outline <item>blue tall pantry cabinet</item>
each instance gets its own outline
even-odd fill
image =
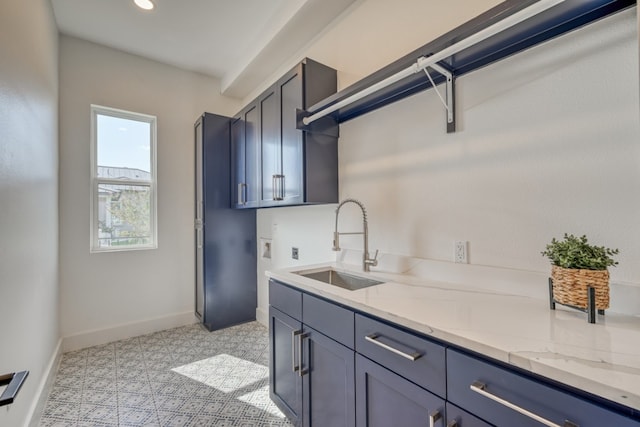
[[[256,246],[256,210],[240,210],[232,209],[231,186],[230,118],[208,113],[204,113],[194,124],[196,152],[195,158],[196,216],[195,220],[196,260],[196,314],[208,330],[215,330],[254,320],[257,305]]]

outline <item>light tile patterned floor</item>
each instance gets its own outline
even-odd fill
[[[199,325],[186,326],[68,353],[63,355],[40,422],[40,426],[209,426],[274,427],[291,425],[270,400],[268,394],[268,331],[257,322],[253,322],[210,333]]]

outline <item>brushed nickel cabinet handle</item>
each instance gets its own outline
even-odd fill
[[[310,333],[303,333],[299,335],[299,343],[298,341],[299,349],[299,368],[298,372],[300,377],[302,377],[310,371],[307,369],[303,369],[303,365],[304,359],[303,354],[303,343],[304,339],[308,337]]]
[[[241,183],[238,184],[237,197],[237,204],[240,205],[245,205],[246,203],[244,195],[244,190],[247,184]]]
[[[365,340],[374,344],[391,352],[409,360],[414,361],[420,358],[422,354],[416,351],[410,354],[402,351],[382,342],[378,340],[380,335],[373,333],[375,334],[370,334],[365,336]]]
[[[280,175],[280,200],[284,200],[285,196],[285,177],[284,175]]]
[[[456,420],[454,420],[450,421],[447,425],[447,427],[458,427],[458,424]]]
[[[278,174],[273,174],[272,177],[272,195],[274,201],[279,201],[284,199],[284,175]]]
[[[578,425],[566,420],[563,425],[557,424],[544,418],[513,403],[499,397],[487,391],[486,392],[487,385],[479,381],[476,381],[470,385],[470,389],[475,392],[493,401],[509,408],[548,427],[579,427]]]
[[[272,174],[272,198],[273,200],[277,200],[276,195],[276,189],[277,185],[276,180],[277,182],[276,176],[278,176],[274,174],[273,176]]]
[[[429,427],[435,427],[435,423],[442,418],[442,413],[441,415],[440,411],[436,410],[429,415]]]
[[[298,365],[296,365],[296,356],[295,352],[296,346],[295,340],[296,342],[296,337],[302,334],[302,330],[293,330],[292,333],[291,340],[292,340],[291,344],[292,354],[292,369],[294,373],[299,371],[300,367],[298,363]]]

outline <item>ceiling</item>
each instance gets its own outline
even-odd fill
[[[51,0],[59,32],[185,69],[221,79],[221,92],[226,95],[243,98],[270,76],[285,62],[307,45],[319,33],[356,0],[153,0],[156,7],[151,11],[144,11],[135,6],[132,0]]]

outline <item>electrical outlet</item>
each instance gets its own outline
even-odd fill
[[[292,247],[291,255],[292,259],[298,260],[299,258],[299,249],[296,247]]]
[[[271,259],[271,239],[264,238],[260,238],[261,256],[264,259]]]
[[[468,263],[468,241],[454,241],[454,263]]]

